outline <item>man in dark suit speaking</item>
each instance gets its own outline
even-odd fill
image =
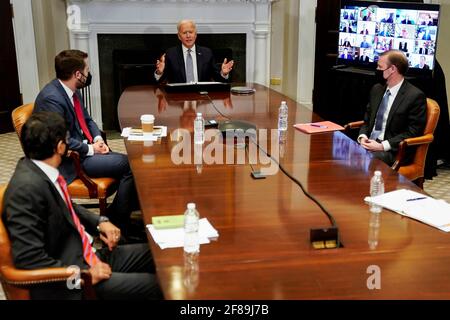
[[[26,157],[20,159],[6,190],[4,201],[4,210],[1,214],[11,240],[12,255],[17,268],[30,270],[44,268],[67,268],[67,275],[73,274],[77,269],[89,271],[92,277],[92,283],[99,299],[161,299],[162,295],[155,276],[155,267],[147,244],[118,245],[121,230],[101,217],[72,202],[64,179],[57,169],[68,150],[67,126],[63,118],[55,112],[39,112],[33,114],[23,126],[20,139]],[[31,290],[31,299],[82,299],[83,294],[76,282],[68,281],[42,284]],[[108,247],[95,250],[92,246],[92,236],[100,234],[101,239]]]
[[[376,73],[379,80],[383,84],[376,84],[371,90],[366,112],[364,118],[364,125],[361,127],[358,142],[367,150],[374,152],[374,157],[380,159],[389,165],[394,163],[400,142],[404,139],[419,136],[423,133],[426,121],[426,98],[424,93],[403,78],[408,69],[408,61],[403,52],[396,50],[390,50],[381,54],[378,62]],[[407,161],[412,159],[414,155],[414,150],[408,150]]]
[[[55,66],[57,79],[55,79],[45,86],[36,98],[34,112],[45,111],[55,112],[61,115],[69,125],[69,133],[68,148],[79,153],[83,168],[90,177],[112,177],[119,181],[118,189],[112,204],[108,207],[107,214],[111,221],[122,229],[128,238],[128,225],[131,212],[140,208],[134,183],[134,179],[126,155],[110,151],[108,146],[103,140],[99,128],[87,112],[78,89],[89,86],[91,81],[87,54],[78,50],[64,50],[55,57]],[[59,170],[69,184],[75,179],[76,173],[73,163],[69,158],[64,158]]]
[[[178,37],[182,44],[175,47],[169,48],[165,54],[157,61],[154,77],[159,82],[166,81],[170,83],[194,83],[214,80],[220,82],[227,82],[229,79],[229,74],[233,68],[234,60],[228,61],[226,57],[221,66],[221,71],[216,67],[212,51],[208,48],[199,46],[195,44],[197,36],[196,24],[190,20],[183,20],[178,23]]]

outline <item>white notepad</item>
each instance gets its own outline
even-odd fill
[[[184,247],[184,228],[160,229],[155,229],[151,223],[146,226],[152,236],[153,240],[159,245],[161,249]],[[216,238],[219,236],[218,232],[210,223],[207,218],[203,218],[199,220],[199,244],[205,244],[210,243],[210,238]]]
[[[377,196],[373,197],[367,197],[364,199],[366,202],[375,204],[403,215],[427,224],[446,232],[450,232],[450,204],[449,204],[443,200],[439,200],[420,193],[404,189],[400,189]]]

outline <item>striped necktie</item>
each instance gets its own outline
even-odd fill
[[[81,237],[83,250],[83,256],[88,265],[92,267],[100,261],[100,260],[95,254],[83,226],[80,221],[72,205],[67,186],[66,182],[62,175],[58,175],[57,181],[61,188],[63,192],[65,200],[71,214],[74,223]]]
[[[192,50],[190,49],[187,50],[186,65],[186,82],[189,83],[194,82],[194,75],[193,66],[193,62],[191,54]]]

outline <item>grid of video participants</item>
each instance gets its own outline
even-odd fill
[[[377,62],[380,54],[385,51],[392,49],[397,49],[403,51],[407,57],[411,68],[426,69],[433,70],[436,44],[439,11],[405,10],[386,8],[379,8],[348,6],[341,9],[340,18],[339,49],[338,58],[362,64]]]

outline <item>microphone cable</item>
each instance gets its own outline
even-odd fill
[[[211,98],[207,92],[206,94],[202,94],[202,95],[207,97],[209,100],[211,104],[214,108],[220,115],[228,120],[230,120],[232,119],[222,113],[216,106],[214,102]]]
[[[249,137],[249,140],[256,145],[258,149],[264,153],[277,164],[281,171],[292,181],[297,185],[298,185],[304,194],[306,196],[316,204],[327,217],[330,222],[332,226],[338,229],[338,225],[333,215],[312,195],[306,190],[301,182],[290,174],[272,155],[261,147],[258,142]],[[231,119],[218,110],[210,96],[208,94],[204,94],[209,100],[216,111],[224,117],[229,120]],[[338,231],[337,236],[337,248],[339,248],[341,244],[340,241],[340,236]],[[254,168],[249,159],[249,162],[252,172],[255,172]],[[248,155],[248,147],[246,143],[246,151]]]
[[[291,180],[300,187],[303,193],[316,204],[327,217],[329,220],[332,226],[338,229],[338,225],[333,215],[312,195],[306,190],[301,182],[290,174],[272,155],[261,147],[257,142],[252,139],[248,139],[251,141],[257,146],[257,148],[263,152],[278,165],[281,171]],[[341,246],[339,233],[337,233],[337,248]]]
[[[249,145],[245,144],[245,150],[247,155],[249,159],[249,164],[251,168],[252,174],[255,174],[253,173],[258,172],[260,171],[258,170],[255,171],[255,170],[250,160],[250,155],[249,151],[248,146]]]

